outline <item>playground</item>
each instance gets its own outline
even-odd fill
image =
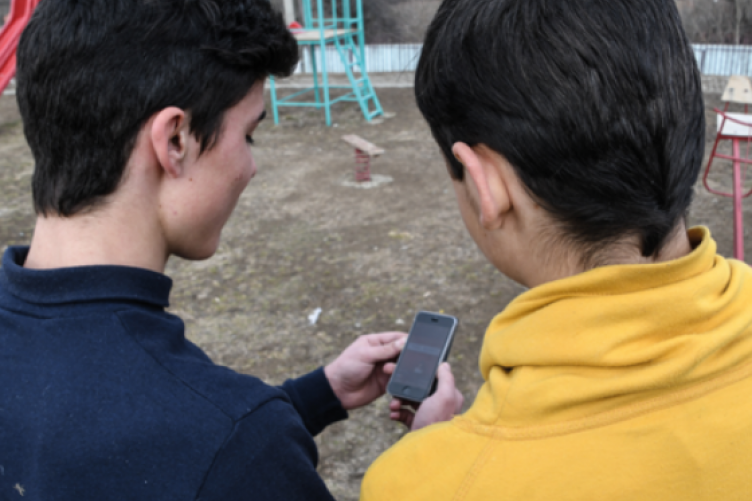
[[[328,362],[359,334],[377,331],[407,329],[417,310],[443,311],[460,317],[460,327],[450,360],[468,406],[481,381],[476,362],[486,324],[524,289],[490,268],[464,230],[443,161],[413,101],[412,89],[378,88],[378,95],[389,118],[367,123],[356,103],[340,103],[333,108],[333,126],[326,128],[321,110],[284,109],[278,126],[265,122],[255,135],[259,173],[247,189],[223,235],[221,247],[213,258],[204,262],[170,261],[168,272],[174,279],[171,310],[186,321],[188,336],[208,352],[217,362],[276,384]],[[370,463],[405,432],[403,426],[389,422],[386,397],[369,407],[352,413],[350,420],[331,427],[317,439],[320,449],[320,471],[338,500],[356,500],[361,478]],[[26,145],[14,95],[0,96],[0,246],[29,243],[34,221],[29,187],[34,162]],[[689,218],[690,225],[709,225],[723,255],[733,255],[733,207],[731,199],[709,194],[699,182]],[[386,150],[372,162],[372,174],[392,178],[385,184],[374,183],[367,189],[354,183],[354,149],[340,138],[353,133]],[[708,151],[715,140],[715,107],[723,106],[717,93],[706,95]],[[731,168],[720,163],[711,171],[710,186],[731,190]],[[743,201],[748,236],[752,220],[752,203]],[[752,256],[752,239],[745,238],[747,263]],[[412,75],[392,76],[408,82]]]
[[[279,95],[266,91],[269,118],[254,135],[254,155],[260,169],[239,202],[215,256],[202,263],[171,259],[167,272],[174,280],[170,311],[184,319],[188,337],[206,351],[215,362],[275,384],[328,363],[359,335],[372,332],[409,329],[414,314],[421,309],[456,315],[461,322],[450,359],[459,388],[466,397],[467,408],[481,383],[477,359],[489,320],[525,289],[498,273],[480,254],[462,224],[445,164],[414,102],[411,73],[371,74],[383,112],[364,112],[359,105],[373,105],[373,88],[348,74],[355,97],[333,105],[330,116],[312,106],[280,108],[277,126],[273,121],[273,102],[299,92],[296,86],[277,81]],[[357,500],[362,477],[372,461],[406,432],[404,427],[388,420],[388,400],[386,396],[370,406],[351,413],[351,419],[330,427],[317,438],[320,456],[319,470],[336,499]],[[35,221],[30,191],[34,163],[23,134],[13,83],[0,98],[0,247],[29,244]],[[710,193],[699,179],[688,223],[709,226],[723,256],[734,254],[734,201]],[[706,162],[716,139],[716,108],[723,108],[720,92],[706,93]],[[732,165],[728,161],[716,161],[707,182],[713,190],[733,191]],[[382,154],[370,160],[370,176],[363,176],[363,156],[357,159],[353,146],[363,138]],[[752,198],[742,203],[748,236],[752,227]],[[742,239],[747,263],[752,262],[752,238]],[[8,64],[0,69],[0,90],[11,78]],[[741,144],[743,154],[751,156],[749,138]],[[357,54],[355,42],[346,40],[350,53]],[[345,142],[343,135],[361,138]]]

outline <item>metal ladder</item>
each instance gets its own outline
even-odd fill
[[[283,97],[277,97],[277,87],[274,77],[270,78],[271,99],[275,124],[279,123],[279,107],[312,107],[318,109],[324,108],[327,126],[332,125],[331,106],[340,101],[358,102],[366,120],[370,122],[374,117],[384,113],[367,73],[365,60],[364,27],[362,0],[354,0],[356,8],[352,9],[351,0],[302,0],[303,25],[297,25],[292,31],[304,53],[310,53],[313,76],[313,85]],[[350,85],[332,85],[329,80],[327,61],[327,47],[333,46],[344,67]],[[331,98],[330,90],[344,91],[343,95]],[[318,81],[320,72],[322,82]],[[312,101],[309,94],[313,94]]]
[[[367,121],[371,121],[375,117],[383,114],[383,110],[364,65],[364,55],[354,39],[355,34],[351,33],[344,37],[343,42],[339,38],[335,39],[335,44],[337,51],[344,66],[349,81],[353,90],[352,95],[354,100],[358,102]],[[359,70],[360,78],[356,78],[355,67]]]

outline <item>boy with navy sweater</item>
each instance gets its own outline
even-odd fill
[[[165,312],[172,281],[162,273],[170,255],[201,260],[216,252],[222,228],[256,169],[251,153],[252,135],[264,116],[263,88],[268,75],[289,75],[298,59],[296,41],[265,0],[212,1],[208,0],[47,0],[41,2],[18,47],[18,99],[29,144],[36,160],[32,191],[38,219],[30,247],[12,247],[4,253],[0,275],[0,474],[0,499],[51,500],[332,499],[316,470],[317,450],[312,437],[353,410],[381,396],[405,337],[402,332],[362,336],[328,366],[276,388],[217,365],[185,338],[182,320]],[[455,412],[459,400],[448,367],[443,366],[437,395],[419,414],[424,423],[447,418]]]

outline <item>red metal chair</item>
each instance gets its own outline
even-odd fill
[[[745,193],[743,188],[748,164],[752,164],[750,149],[752,145],[752,114],[748,114],[748,107],[752,102],[752,84],[747,76],[732,76],[727,85],[721,100],[727,103],[722,111],[716,108],[718,126],[716,139],[703,178],[703,183],[709,192],[719,195],[733,198],[734,214],[734,258],[744,261],[744,233],[742,199],[752,195],[752,189]],[[713,160],[717,158],[731,161],[733,168],[733,193],[713,189],[708,182],[708,178]],[[731,154],[723,154],[718,152],[718,148],[721,141],[731,141]],[[727,111],[731,102],[744,104],[744,113],[731,113]]]
[[[5,24],[0,30],[0,96],[6,87],[15,74],[16,62],[16,49],[23,30],[26,26],[39,0],[12,0],[10,7],[10,11]]]

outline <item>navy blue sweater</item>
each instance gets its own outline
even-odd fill
[[[3,257],[0,282],[0,500],[98,500],[328,500],[332,498],[315,470],[318,457],[313,436],[331,423],[347,416],[320,369],[277,388],[215,364],[197,347],[185,339],[182,320],[165,312],[172,281],[166,276],[142,269],[102,266],[39,271],[22,268],[28,248],[10,248]]]

